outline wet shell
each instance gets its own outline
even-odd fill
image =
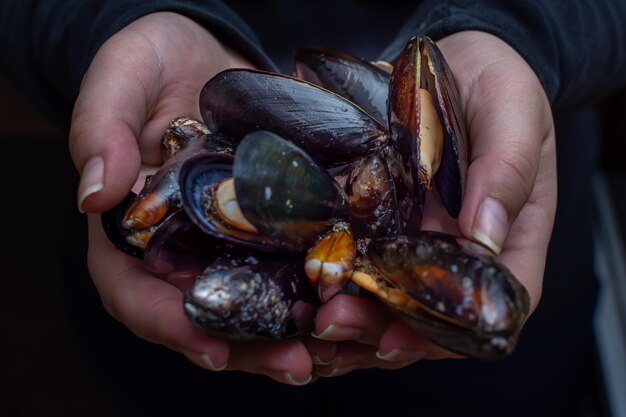
[[[185,296],[184,306],[186,314],[194,325],[212,336],[236,340],[243,340],[259,338],[280,339],[302,338],[312,332],[315,316],[319,302],[312,288],[307,281],[302,270],[302,259],[292,260],[269,260],[253,256],[249,256],[242,258],[220,259],[198,277],[193,288]]]
[[[477,252],[475,244],[445,234],[433,232],[421,232],[413,237],[384,238],[372,240],[367,249],[367,259],[362,259],[361,270],[375,277],[377,285],[383,289],[383,300],[402,315],[419,333],[447,349],[463,354],[485,359],[496,359],[508,355],[514,347],[521,327],[529,310],[529,296],[525,289],[506,268],[493,260],[484,248],[482,253]],[[405,298],[401,303],[390,301],[398,290]]]
[[[294,60],[295,72],[297,77],[325,88],[353,102],[386,127],[387,123],[387,100],[390,76],[388,72],[369,62],[343,52],[317,46],[311,46],[299,49],[294,54]]]
[[[237,151],[233,169],[237,199],[242,212],[249,222],[257,228],[261,234],[279,242],[283,242],[298,251],[303,251],[309,248],[321,234],[327,230],[333,219],[347,218],[349,207],[346,195],[341,188],[325,170],[319,166],[302,149],[270,132],[255,132],[244,138]]]
[[[203,119],[211,131],[225,134],[238,140],[250,133],[261,130],[271,131],[301,147],[319,163],[323,165],[336,165],[379,151],[386,143],[387,138],[384,128],[370,116],[351,102],[335,94],[307,82],[283,75],[251,70],[234,69],[221,72],[206,83],[200,94],[200,110]]]
[[[465,126],[461,119],[462,113],[455,81],[440,51],[428,37],[415,37],[410,40],[400,54],[394,67],[389,89],[388,112],[391,141],[395,150],[404,181],[413,195],[418,196],[423,188],[429,188],[433,178],[448,214],[457,218],[461,207],[467,160],[467,143]],[[425,115],[430,116],[427,121],[442,128],[443,143],[423,143],[420,136],[430,133],[424,129],[426,121],[421,118]],[[421,113],[431,99],[436,115],[429,111]]]

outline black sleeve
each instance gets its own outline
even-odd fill
[[[601,98],[614,91],[626,81],[626,2],[622,0],[449,0],[426,0],[420,5],[391,45],[383,52],[381,59],[392,61],[407,40],[413,35],[422,34],[428,35],[437,40],[447,35],[464,30],[479,30],[491,33],[504,40],[521,54],[537,74],[554,108],[559,109],[573,106],[582,102]]]
[[[192,18],[209,29],[218,38],[240,52],[259,68],[275,70],[274,65],[260,47],[260,42],[245,23],[229,8],[219,1],[211,0],[166,1],[144,0],[2,0],[0,4],[0,27],[2,31],[0,38],[0,72],[18,85],[43,112],[60,126],[67,128],[73,104],[77,96],[81,80],[97,50],[108,38],[133,21],[147,14],[160,11],[172,11]]]

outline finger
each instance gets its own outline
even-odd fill
[[[547,99],[537,103],[534,95],[529,98],[528,90],[529,86],[501,80],[502,85],[484,85],[479,80],[468,103],[468,113],[472,153],[467,178],[467,188],[459,224],[462,233],[483,243],[497,253],[501,252],[506,237],[513,222],[530,197],[536,181],[542,145],[550,133],[549,129],[543,130],[547,125],[542,118],[545,112],[549,113]],[[485,74],[484,80],[495,78]]]
[[[332,363],[325,365],[317,365],[315,368],[316,375],[323,377],[333,377],[340,376],[359,369],[379,368],[384,369],[399,369],[413,363],[422,357],[413,358],[403,361],[388,361],[377,357],[377,348],[375,347],[353,342],[342,342],[338,344],[338,350],[336,358]]]
[[[215,370],[223,370],[229,360],[229,344],[223,340],[209,338],[194,328],[184,315],[182,304],[182,295],[179,290],[166,282],[146,273],[140,260],[128,256],[117,250],[105,237],[98,216],[89,215],[89,226],[90,244],[88,260],[92,278],[107,311],[124,324],[136,335],[150,342],[161,344],[182,352],[195,363],[208,369]]]
[[[480,241],[497,253],[501,251],[510,227],[532,193],[538,171],[542,147],[549,138],[552,130],[552,121],[550,107],[542,87],[533,71],[515,50],[493,35],[472,31],[458,33],[443,39],[439,43],[457,80],[468,128],[471,152],[463,205],[459,220],[460,231],[465,236]],[[481,49],[471,46],[481,44]]]
[[[313,364],[316,365],[326,365],[332,363],[335,359],[338,349],[338,342],[321,340],[313,337],[308,337],[303,340],[303,343],[309,353]]]
[[[78,193],[79,209],[83,211],[96,212],[106,210],[121,200],[130,189],[138,174],[141,162],[137,141],[158,92],[159,79],[158,62],[152,62],[156,58],[141,48],[139,42],[134,43],[127,39],[123,45],[115,35],[99,51],[88,70],[82,84],[79,96],[75,104],[70,133],[70,151],[75,164],[81,175]],[[126,51],[122,57],[119,53],[120,49]],[[152,68],[149,72],[141,69]]]
[[[452,358],[462,358],[463,356],[451,352],[438,346],[422,337],[413,329],[401,321],[397,320],[390,324],[381,337],[378,350],[375,355],[380,359],[391,362],[400,362],[415,361],[423,358],[430,360]]]
[[[246,342],[232,343],[228,369],[245,371],[252,373],[266,375],[279,382],[291,385],[305,385],[312,381],[313,364],[307,350],[300,341],[259,341],[257,342]]]
[[[345,341],[352,340],[371,345],[377,345],[380,337],[391,320],[391,313],[378,300],[339,294],[320,307],[316,316],[315,331],[312,335],[316,338],[328,341]]]

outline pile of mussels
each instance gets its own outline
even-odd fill
[[[456,219],[461,207],[467,160],[467,140],[454,79],[438,47],[427,36],[410,39],[394,66],[384,63],[371,63],[344,53],[317,47],[302,48],[294,54],[296,77],[254,70],[232,69],[219,73],[207,82],[200,93],[200,110],[204,123],[182,117],[173,121],[163,136],[162,149],[166,159],[160,170],[146,180],[144,188],[101,217],[108,237],[117,247],[144,260],[145,267],[154,274],[184,286],[184,311],[193,324],[213,336],[242,340],[256,337],[279,339],[304,337],[312,331],[317,308],[344,288],[348,282],[379,298],[424,337],[451,351],[483,359],[501,358],[511,353],[529,308],[529,295],[511,273],[490,256],[472,250],[477,245],[448,234],[420,230],[425,192],[435,188],[448,214]]]

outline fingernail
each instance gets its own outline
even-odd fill
[[[312,336],[319,339],[326,340],[340,341],[349,340],[353,340],[359,338],[362,334],[362,330],[356,328],[346,327],[338,326],[340,325],[331,324],[319,334],[313,332]]]
[[[399,349],[394,349],[389,352],[385,354],[383,354],[379,351],[376,352],[376,356],[380,359],[387,361],[394,362],[405,362],[416,361],[421,359],[425,356],[426,352],[420,351],[414,351]]]
[[[224,370],[227,366],[227,362],[220,364],[216,365],[208,354],[202,353],[193,353],[188,351],[182,350],[182,353],[186,356],[193,362],[197,365],[211,371],[220,371]]]
[[[312,374],[307,375],[304,379],[298,380],[293,377],[290,372],[286,371],[267,371],[267,375],[276,380],[290,385],[297,386],[302,386],[307,384],[312,381]]]
[[[319,357],[318,355],[312,354],[311,357],[312,363],[315,365],[328,365],[332,363],[336,360],[336,357],[332,357],[332,358],[328,360],[324,360]]]
[[[81,213],[85,213],[82,207],[84,201],[91,195],[103,189],[104,173],[104,162],[101,156],[94,156],[86,164],[83,169],[78,189],[78,208]]]
[[[475,218],[473,227],[471,232],[473,237],[478,241],[492,250],[496,254],[500,254],[508,229],[508,216],[506,211],[502,205],[497,201],[487,196],[482,202]]]
[[[333,368],[330,373],[325,373],[317,371],[317,374],[321,377],[327,378],[332,377],[334,377],[346,374],[357,369],[359,369],[359,365],[351,365],[349,366],[343,367]]]

